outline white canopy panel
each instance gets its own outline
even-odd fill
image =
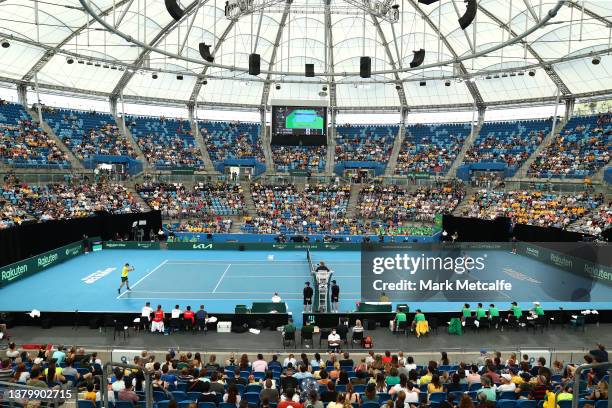
[[[40,87],[145,101],[149,99],[181,104],[200,102],[207,104],[257,106],[271,98],[317,98],[325,85],[330,103],[340,107],[400,108],[404,100],[407,107],[451,107],[552,100],[559,91],[564,99],[612,93],[612,70],[609,56],[612,46],[612,0],[568,0],[550,21],[519,41],[515,39],[539,23],[558,2],[551,0],[477,0],[477,14],[471,25],[462,31],[457,21],[467,8],[463,0],[439,0],[430,5],[414,0],[395,0],[400,12],[398,21],[393,24],[342,0],[331,0],[327,8],[323,0],[293,0],[290,4],[269,2],[265,8],[232,20],[225,17],[224,0],[179,0],[179,6],[186,11],[182,20],[174,21],[161,0],[87,0],[97,17],[114,28],[108,29],[87,12],[80,1],[45,2],[38,0],[0,0],[0,39],[10,46],[0,48],[0,81],[33,84],[37,80]],[[260,53],[263,72],[256,78],[246,74],[249,54]],[[358,76],[361,56],[372,57],[372,77],[364,80]],[[201,41],[209,46],[218,67],[207,66],[198,52]],[[415,70],[410,68],[413,52],[422,48],[426,51],[423,65]],[[315,78],[304,78],[304,66],[307,62],[315,66]],[[501,48],[473,58],[478,53],[512,40]],[[153,50],[142,47],[138,43],[150,44]],[[601,62],[597,65],[591,62],[596,55]],[[527,75],[533,69],[536,76]]]

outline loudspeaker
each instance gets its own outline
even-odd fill
[[[165,0],[165,5],[169,14],[173,17],[173,19],[177,21],[181,19],[184,15],[184,11],[178,5],[176,0]]]
[[[371,57],[363,56],[364,57],[360,57],[360,77],[363,78],[370,78],[371,76]]]
[[[314,64],[305,64],[305,77],[313,77],[315,76],[314,69]]]
[[[463,30],[469,26],[475,18],[477,10],[477,0],[467,0],[467,8],[465,14],[460,18],[458,20],[460,26]]]
[[[413,68],[420,66],[424,61],[425,55],[425,50],[421,48],[421,49],[417,51],[413,51],[413,59],[411,63],[410,62],[410,67]]]
[[[210,50],[210,46],[202,42],[203,43],[199,43],[199,50],[201,57],[205,60],[209,62],[213,62],[215,58],[211,55]]]
[[[250,54],[249,57],[249,74],[251,75],[255,75],[255,76],[260,74],[260,54]]]

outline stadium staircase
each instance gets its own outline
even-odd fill
[[[466,154],[471,147],[478,136],[483,124],[483,120],[479,120],[478,124],[474,127],[472,132],[464,142],[461,150],[447,173],[447,177],[452,178],[456,178],[457,168],[461,165]]]
[[[124,182],[123,184],[128,191],[129,192],[135,197],[136,201],[144,207],[142,208],[150,208],[146,202],[136,190],[135,185],[134,179],[133,178],[131,182]]]
[[[545,149],[553,142],[555,138],[561,131],[567,122],[566,120],[560,120],[556,125],[554,130],[547,135],[542,142],[517,171],[514,177],[510,178],[510,180],[523,178],[527,178],[527,172],[531,165],[535,160],[540,153]],[[602,177],[603,179],[603,172]]]
[[[468,186],[466,183],[465,188],[465,194],[463,199],[457,206],[452,213],[452,215],[459,216],[461,216],[461,214],[464,209],[469,207],[469,198],[473,196],[475,193],[481,189],[481,187],[474,187]]]
[[[245,200],[245,209],[246,213],[252,216],[256,215],[256,211],[255,204],[253,199],[252,192],[250,186],[250,182],[246,181],[242,181],[241,180],[240,185],[242,187],[243,193]]]
[[[362,187],[362,184],[351,184],[350,194],[348,203],[347,208],[346,217],[349,219],[356,219],[358,215],[357,209],[359,200],[359,193]]]
[[[405,137],[406,131],[405,124],[401,123],[399,128],[398,133],[395,139],[391,154],[387,164],[385,172],[385,176],[393,176],[395,172],[395,169],[397,165],[397,159],[403,142]]]
[[[208,150],[201,134],[199,126],[195,120],[191,119],[190,121],[191,129],[194,130],[193,134],[195,142],[199,149],[202,155],[205,167],[206,170],[210,172],[215,172],[214,166],[210,157]]]
[[[122,136],[126,138],[131,147],[133,148],[137,155],[137,159],[142,162],[143,166],[143,170],[152,170],[152,166],[146,158],[140,147],[133,136],[129,128],[125,122],[124,117],[120,117],[116,115],[112,115],[117,125]]]
[[[260,132],[259,137],[261,141],[265,160],[266,168],[266,173],[272,173],[276,172],[274,163],[273,158],[271,146],[271,138],[267,126],[260,126]]]
[[[607,164],[609,165],[604,166],[596,173],[591,177],[591,179],[593,182],[597,182],[604,183],[604,175],[606,170],[610,168],[612,168],[612,164]]]
[[[44,119],[44,112],[43,115],[43,120],[41,121],[37,110],[28,108],[27,112],[33,119],[35,121],[39,123],[41,128],[53,139],[60,150],[64,153],[72,168],[73,169],[84,169],[83,164],[76,158],[71,150],[66,146],[49,125]]]
[[[325,175],[333,175],[334,171],[335,163],[336,136],[336,128],[332,129],[332,133],[329,138],[329,141],[326,152],[326,160]]]

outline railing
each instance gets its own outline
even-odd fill
[[[585,369],[598,368],[607,368],[609,373],[611,366],[612,368],[612,363],[608,362],[604,362],[600,363],[596,363],[592,364],[580,365],[576,370],[574,374],[574,381],[572,403],[572,408],[578,408],[578,403],[579,399],[580,389],[581,374]],[[608,395],[608,408],[612,408],[612,401]],[[556,394],[555,396],[555,404],[556,402]]]
[[[103,370],[103,374],[101,378],[101,384],[100,388],[101,392],[101,403],[103,408],[109,408],[108,389],[108,379],[111,378],[113,367],[117,367],[143,371],[144,374],[145,402],[147,408],[153,408],[153,395],[151,379],[152,374],[144,372],[143,368],[139,366],[130,364],[109,362],[104,365]]]

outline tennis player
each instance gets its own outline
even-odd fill
[[[129,288],[129,284],[128,277],[129,272],[134,271],[134,267],[130,267],[129,263],[126,263],[122,269],[121,276],[121,284],[118,290],[119,295],[121,293],[121,289],[124,285],[125,283],[128,292],[132,290]]]

